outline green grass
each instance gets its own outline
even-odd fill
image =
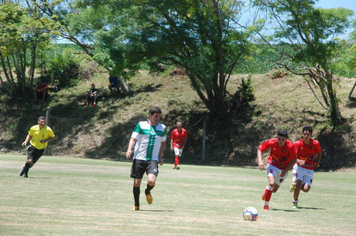
[[[181,171],[172,170],[172,164],[166,164],[160,167],[160,172],[156,187],[151,191],[154,199],[152,206],[147,204],[143,193],[146,182],[145,176],[141,190],[141,211],[133,212],[132,180],[129,176],[131,162],[121,162],[63,157],[53,157],[45,156],[30,170],[28,179],[19,177],[18,173],[27,158],[23,155],[0,155],[0,235],[354,235],[356,228],[354,221],[356,216],[354,204],[356,194],[355,169],[344,172],[315,172],[313,187],[308,194],[300,193],[300,209],[292,209],[291,196],[288,190],[291,179],[291,173],[286,182],[272,198],[269,212],[263,211],[261,196],[264,188],[267,183],[266,174],[253,167],[240,168],[181,165]],[[245,222],[242,217],[242,210],[248,206],[253,206],[259,210],[259,219],[255,222]]]

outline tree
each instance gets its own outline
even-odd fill
[[[2,26],[0,29],[0,61],[3,72],[5,76],[4,80],[0,75],[1,84],[4,85],[8,92],[16,94],[20,93],[24,94],[25,91],[33,85],[36,57],[36,53],[38,49],[39,45],[48,43],[49,38],[47,33],[43,28],[38,20],[34,19],[28,11],[19,4],[8,1],[0,5],[0,21]],[[29,65],[28,73],[26,75],[26,69]]]
[[[296,75],[303,75],[313,91],[312,83],[318,87],[322,95],[323,101],[319,99],[314,91],[313,92],[322,106],[327,109],[330,115],[330,119],[333,126],[339,125],[343,119],[339,109],[337,96],[334,87],[333,73],[335,64],[340,52],[338,44],[339,40],[336,36],[344,33],[350,24],[349,18],[353,15],[353,11],[344,8],[328,9],[314,8],[315,1],[311,0],[302,1],[298,0],[255,0],[254,3],[263,9],[268,11],[268,16],[275,22],[272,40],[267,40],[267,37],[262,37],[267,43],[279,53],[280,57],[277,64]]]
[[[192,86],[206,106],[214,114],[224,114],[228,111],[224,100],[226,84],[231,73],[241,58],[247,51],[248,42],[244,29],[238,27],[236,20],[241,16],[242,2],[236,0],[224,1],[179,0],[173,1],[139,0],[127,1],[123,0],[101,1],[94,0],[90,1],[82,0],[75,6],[81,13],[71,18],[71,33],[75,32],[85,21],[84,32],[94,32],[90,38],[93,42],[93,49],[94,58],[103,64],[111,67],[123,76],[130,77],[138,70],[143,63],[148,63],[153,70],[160,63],[177,66],[185,68],[188,73]],[[100,22],[95,24],[91,22]]]

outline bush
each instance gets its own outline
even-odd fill
[[[240,86],[238,87],[242,94],[243,98],[247,101],[251,101],[255,100],[255,97],[253,93],[254,90],[251,84],[251,75],[248,75],[247,80],[246,82],[244,78],[242,78]]]

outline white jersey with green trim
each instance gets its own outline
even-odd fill
[[[151,126],[147,121],[141,121],[135,127],[131,137],[137,140],[135,146],[134,157],[132,158],[139,160],[144,160],[149,161],[154,160],[158,161],[159,149],[160,151],[161,143],[162,142],[166,141],[166,126],[160,123],[155,126]]]

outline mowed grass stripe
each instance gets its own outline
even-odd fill
[[[263,190],[267,183],[266,172],[253,167],[240,168],[181,165],[181,170],[172,170],[173,164],[161,165],[157,184],[152,193],[154,199],[152,206],[146,203],[144,189],[147,182],[145,176],[141,188],[141,211],[137,212],[130,211],[133,204],[132,181],[129,177],[131,162],[119,162],[78,158],[45,156],[30,170],[28,179],[20,178],[17,174],[27,158],[22,155],[0,155],[0,235],[136,235],[140,234],[151,235],[317,235],[354,235],[356,228],[354,221],[356,216],[354,204],[356,194],[355,171],[341,172],[315,173],[313,187],[308,194],[300,193],[300,209],[292,209],[291,204],[292,195],[288,191],[291,180],[291,171],[288,179],[272,197],[270,204],[271,209],[268,213],[262,210],[263,203],[261,197]],[[260,212],[257,222],[245,222],[242,217],[243,208],[253,206]]]

